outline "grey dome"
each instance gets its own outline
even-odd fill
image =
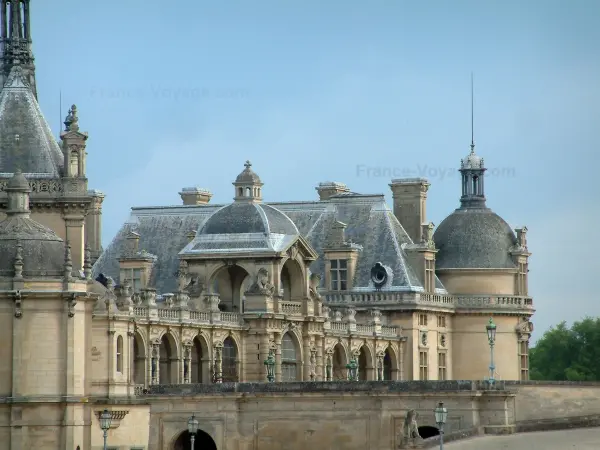
[[[272,234],[299,235],[299,232],[296,226],[288,216],[274,207],[265,204],[253,203],[233,203],[218,210],[211,216],[206,221],[200,228],[199,235],[231,234],[254,233]]]
[[[516,237],[510,226],[499,216],[489,209],[485,208],[476,209],[470,208],[456,210],[444,220],[437,228],[434,234],[434,241],[438,252],[436,256],[436,269],[469,269],[515,268],[515,265],[509,252],[516,243]]]
[[[11,216],[0,223],[0,272],[0,276],[14,276],[14,265],[18,244],[22,246],[23,268],[23,276],[32,277],[54,276],[59,277],[64,274],[64,268],[65,248],[63,240],[56,235],[53,231],[27,217],[21,216]]]
[[[245,168],[236,178],[235,183],[243,183],[258,184],[262,184],[260,177],[251,169],[252,164],[248,160],[245,164]]]

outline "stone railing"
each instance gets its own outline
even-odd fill
[[[397,337],[401,338],[401,327],[393,326],[388,326],[374,323],[370,324],[360,324],[347,322],[333,321],[326,321],[324,325],[325,332],[326,334],[341,335],[349,335],[368,336]]]
[[[284,302],[279,302],[279,312],[288,315],[301,315],[302,313],[302,306],[301,302],[292,302],[286,301]]]
[[[242,318],[240,314],[231,312],[223,312],[197,311],[173,308],[151,308],[147,306],[133,306],[133,316],[140,319],[159,319],[166,322],[176,321],[177,322],[184,322],[191,321],[201,323],[218,323],[232,325],[242,325]]]
[[[492,309],[515,310],[534,310],[533,301],[530,297],[497,295],[483,296],[459,296],[435,294],[400,292],[374,292],[369,293],[357,292],[342,293],[336,292],[323,293],[324,302],[329,305],[337,307],[346,306],[353,306],[376,307],[382,305],[391,306],[395,305],[410,306],[427,306],[451,309]]]

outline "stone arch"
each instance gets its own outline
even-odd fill
[[[303,266],[295,259],[287,258],[281,268],[280,277],[281,289],[283,293],[284,300],[291,301],[298,301],[307,296],[307,280],[306,273]]]
[[[124,339],[122,334],[117,334],[116,339],[116,352],[115,356],[116,358],[116,372],[123,374],[124,370]]]
[[[242,264],[237,263],[233,265],[222,264],[212,272],[209,278],[209,293],[218,294],[220,299],[219,308],[222,311],[235,312],[242,312],[243,308],[242,301],[244,293],[242,288],[245,281],[249,278],[251,272]]]
[[[367,343],[363,343],[358,350],[358,358],[357,362],[358,364],[358,376],[360,381],[370,380],[374,380],[374,353],[372,347]]]
[[[200,333],[192,338],[191,344],[190,379],[189,377],[191,383],[211,383],[210,363],[211,361],[208,340]]]
[[[211,435],[204,430],[198,429],[198,433],[194,436],[195,440],[195,449],[208,450],[218,450],[215,441]],[[186,430],[180,433],[173,439],[173,443],[170,449],[175,450],[191,450],[191,437],[189,431]]]
[[[285,382],[292,381],[302,381],[302,347],[300,344],[301,340],[299,338],[295,330],[289,330],[282,335],[281,344],[281,381]]]
[[[178,374],[179,348],[176,340],[173,334],[170,332],[163,333],[159,339],[160,344],[159,347],[159,384],[176,384],[178,381]]]
[[[233,335],[229,334],[223,341],[222,354],[222,382],[238,382],[240,378],[239,369],[240,356],[241,348]]]
[[[333,347],[332,362],[332,381],[340,381],[347,380],[347,371],[346,366],[349,361],[347,348],[341,340]]]
[[[398,380],[400,371],[399,362],[400,362],[396,351],[390,344],[384,349],[384,362],[383,360],[384,368],[384,380]]]
[[[133,382],[138,385],[146,385],[146,375],[147,347],[146,341],[143,335],[137,329],[133,334],[133,348],[131,362]]]

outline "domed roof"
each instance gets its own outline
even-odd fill
[[[241,183],[260,184],[262,183],[259,176],[251,169],[252,165],[250,161],[246,161],[245,165],[245,169],[236,177],[235,183]]]
[[[484,169],[484,161],[482,157],[478,156],[475,152],[475,146],[473,142],[471,145],[471,150],[469,154],[461,160],[461,169],[474,169],[478,170],[480,169]]]
[[[253,233],[290,235],[297,236],[299,232],[296,226],[288,216],[274,207],[260,203],[240,203],[236,202],[222,208],[211,215],[201,227],[198,235],[232,234]]]
[[[503,219],[488,208],[465,208],[456,210],[444,220],[437,228],[434,234],[434,241],[438,252],[436,256],[436,269],[469,269],[515,268],[510,251],[517,241],[512,229]]]

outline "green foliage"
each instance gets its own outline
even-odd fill
[[[600,318],[593,318],[587,317],[581,321],[575,323],[569,329],[564,321],[549,330],[540,338],[535,347],[530,350],[530,376],[531,380],[570,381],[600,381]]]

